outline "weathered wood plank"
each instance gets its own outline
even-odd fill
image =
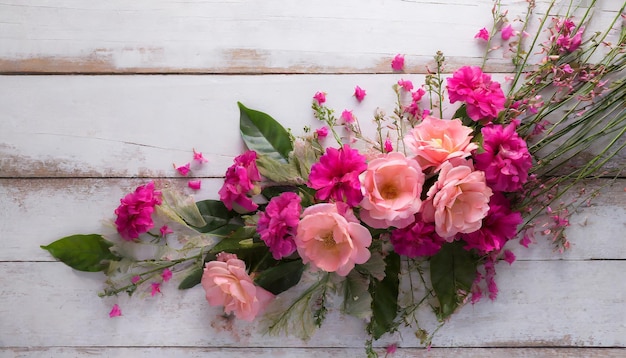
[[[341,315],[333,309],[323,327],[307,343],[293,337],[269,337],[258,334],[259,324],[223,318],[220,308],[209,307],[204,298],[201,286],[185,291],[177,291],[173,282],[166,283],[162,289],[163,294],[151,298],[149,293],[138,293],[131,300],[126,296],[101,299],[95,293],[102,288],[102,275],[79,273],[60,263],[0,263],[0,277],[10,278],[0,288],[0,346],[7,347],[151,347],[155,346],[220,348],[225,347],[294,347],[361,348],[365,338],[363,321]],[[437,347],[569,347],[573,346],[626,347],[626,313],[624,309],[626,287],[615,280],[616,276],[606,273],[626,271],[626,261],[535,261],[519,262],[509,268],[499,270],[497,277],[500,293],[496,301],[466,306],[439,331],[433,343]],[[403,328],[400,335],[385,336],[376,344],[381,347],[398,341],[402,347],[420,347],[412,332]],[[123,316],[110,320],[107,315],[114,301],[120,304]],[[424,314],[419,317],[422,327],[433,328],[433,316]]]
[[[119,0],[97,3],[72,0],[50,2],[39,0],[5,0],[0,5],[0,72],[9,73],[391,73],[390,60],[397,53],[406,54],[408,73],[426,73],[426,65],[433,65],[432,56],[440,49],[450,59],[449,71],[464,65],[479,65],[485,45],[472,38],[479,28],[491,26],[492,0],[431,1],[427,0],[368,2],[353,0],[337,3],[331,0],[294,4],[286,0],[254,3],[235,1],[181,1],[169,0],[128,2]],[[620,7],[619,1],[600,0],[594,23],[589,26],[589,33],[605,28]],[[488,72],[508,72],[511,68],[502,51],[494,51]],[[509,11],[510,20],[521,16],[527,7],[525,1],[504,1],[504,9]],[[553,13],[566,13],[570,1],[557,2]],[[537,15],[541,16],[546,10],[548,1],[538,1]],[[580,16],[589,2],[580,0],[584,8],[575,13]],[[529,32],[535,32],[539,21],[534,21]]]
[[[277,357],[304,358],[315,356],[333,356],[350,358],[352,357],[364,357],[364,350],[355,348],[207,348],[195,347],[175,348],[171,347],[143,348],[76,347],[47,347],[43,348],[35,347],[0,348],[0,352],[16,358],[25,358],[49,356],[60,357],[73,357],[77,358],[97,356],[110,357],[161,358],[177,357],[186,358],[209,358],[231,356]],[[393,358],[414,357],[445,358],[449,357],[470,358],[498,358],[502,357],[519,358],[549,357],[560,358],[571,357],[604,358],[623,357],[626,353],[626,349],[612,348],[433,348],[429,350],[417,348],[398,348],[394,354],[388,356]],[[376,350],[383,357],[386,349],[380,348]]]
[[[294,134],[303,134],[303,126],[321,127],[310,109],[312,97],[318,90],[327,92],[327,104],[339,114],[345,109],[353,110],[367,134],[374,134],[373,114],[379,108],[392,115],[396,97],[391,87],[400,79],[411,79],[416,85],[424,82],[424,75],[357,75],[335,76],[330,75],[212,76],[0,76],[0,106],[3,110],[0,122],[0,177],[176,177],[176,172],[170,163],[184,164],[190,160],[192,147],[202,151],[209,160],[208,164],[191,174],[199,176],[220,177],[244,148],[239,133],[239,113],[237,101],[270,114],[285,126],[293,129]],[[606,166],[610,169],[626,165],[626,149]],[[360,104],[353,95],[356,84],[367,90],[367,97]],[[457,106],[448,104],[446,114],[451,116]],[[497,75],[497,80],[503,80],[504,75]]]

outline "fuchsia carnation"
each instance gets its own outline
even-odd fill
[[[366,95],[366,91],[360,87],[358,86],[355,87],[354,95],[356,99],[360,102],[363,101],[363,100]]]
[[[313,97],[316,102],[320,105],[324,104],[326,101],[326,94],[323,92],[316,92],[314,96]]]
[[[405,228],[392,230],[390,240],[396,253],[412,258],[420,256],[434,256],[445,242],[435,231],[435,224],[429,223],[423,221],[420,214],[416,214],[413,223]]]
[[[280,195],[271,199],[264,212],[261,213],[258,221],[257,228],[261,238],[269,248],[275,260],[279,260],[283,257],[288,256],[295,252],[296,246],[294,239],[299,221],[301,207],[300,203],[301,199],[298,195],[292,192],[285,192]]]
[[[261,179],[256,163],[257,153],[250,150],[234,159],[234,164],[226,170],[224,185],[219,191],[220,199],[229,210],[237,206],[245,211],[252,211],[257,209],[258,205],[253,202],[246,194],[254,188],[254,182],[260,181]]]
[[[403,71],[405,63],[405,60],[404,55],[398,54],[392,59],[391,66],[394,71]]]
[[[467,114],[474,121],[495,119],[500,111],[504,109],[504,104],[506,99],[499,83],[491,80],[491,76],[484,74],[480,68],[476,66],[472,67],[468,66],[464,66],[455,72],[452,77],[447,79],[447,88],[449,95],[450,102],[453,103],[460,101],[465,102]]]
[[[326,149],[325,154],[320,157],[319,162],[312,165],[309,177],[309,186],[317,190],[315,197],[319,200],[326,201],[324,200],[344,201],[350,206],[356,206],[363,199],[359,178],[359,174],[367,169],[366,158],[360,154],[358,150],[350,148],[347,144],[340,149],[330,147]]]
[[[492,189],[496,191],[512,192],[520,190],[523,184],[527,182],[528,178],[528,172],[532,165],[532,159],[527,147],[526,142],[520,137],[516,131],[515,124],[512,123],[505,127],[498,125],[494,125],[482,128],[484,152],[474,156],[476,168],[485,172],[487,182]]]
[[[511,205],[508,199],[500,192],[496,192],[490,199],[489,206],[489,210],[486,217],[483,219],[482,226],[479,230],[463,235],[462,238],[466,243],[465,249],[477,249],[482,255],[493,251],[500,251],[506,242],[514,237],[517,233],[517,227],[522,221],[522,217],[520,213],[511,211]]]
[[[117,216],[115,223],[118,232],[124,240],[130,241],[139,237],[139,235],[146,232],[151,229],[154,225],[152,214],[156,205],[160,205],[162,201],[161,196],[161,192],[154,189],[154,183],[151,182],[145,185],[137,187],[134,193],[130,193],[120,200],[121,204],[114,212]]]

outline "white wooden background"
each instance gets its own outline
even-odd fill
[[[479,28],[490,25],[491,0],[385,0],[305,1],[135,0],[87,1],[71,0],[1,0],[0,11],[0,357],[85,357],[95,355],[117,357],[214,357],[247,355],[296,357],[321,356],[363,357],[364,323],[332,312],[324,327],[307,343],[291,337],[266,337],[257,332],[258,325],[223,319],[218,308],[208,307],[201,287],[179,292],[174,282],[165,283],[162,296],[99,299],[103,275],[79,273],[54,260],[38,246],[70,234],[100,232],[102,219],[112,217],[120,196],[151,179],[184,189],[187,180],[178,178],[172,166],[190,161],[192,147],[203,152],[210,162],[192,174],[204,180],[196,199],[216,198],[222,174],[244,147],[238,135],[238,102],[269,113],[297,133],[306,125],[317,126],[308,107],[315,91],[327,91],[329,105],[340,111],[348,107],[364,122],[378,106],[391,110],[394,98],[390,86],[402,77],[420,83],[435,51],[444,50],[451,70],[465,64],[480,64],[483,48],[472,38]],[[464,307],[436,336],[431,352],[423,351],[409,329],[376,342],[380,354],[389,343],[399,343],[398,356],[452,357],[626,356],[626,236],[626,179],[619,179],[590,207],[584,207],[573,218],[569,234],[573,248],[564,254],[555,253],[541,240],[529,249],[510,243],[519,260],[509,267],[500,263],[497,280],[500,290],[498,299]],[[602,28],[622,5],[622,0],[602,0],[596,13],[595,28]],[[487,70],[502,78],[510,67],[500,51],[494,52]],[[406,54],[407,74],[392,73],[389,63],[396,53]],[[511,18],[525,10],[525,0],[504,1]],[[352,95],[355,84],[367,89],[367,98],[359,105]],[[120,303],[124,316],[109,320],[107,315],[113,303]],[[608,183],[605,179],[587,183],[588,190]],[[547,1],[537,1],[540,15]],[[623,152],[615,165],[625,164]],[[424,318],[426,327],[434,321]]]

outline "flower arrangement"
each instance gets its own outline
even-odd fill
[[[607,174],[602,166],[626,145],[622,140],[626,131],[625,84],[619,76],[625,69],[626,31],[623,26],[616,45],[602,42],[623,14],[624,6],[607,31],[585,38],[584,24],[592,16],[588,13],[580,20],[567,16],[541,19],[549,37],[544,43],[538,43],[539,33],[525,51],[525,33],[535,2],[529,2],[528,16],[521,24],[509,22],[497,3],[493,8],[494,28],[480,30],[475,39],[486,42],[485,64],[498,34],[508,48],[516,70],[505,93],[504,86],[477,66],[462,66],[445,79],[445,57],[439,52],[424,85],[416,89],[411,81],[402,79],[393,85],[397,100],[392,116],[379,111],[374,114],[375,135],[368,136],[353,113],[345,109],[338,118],[326,102],[326,93],[319,91],[313,96],[312,111],[323,126],[296,136],[267,114],[239,104],[241,136],[249,150],[237,157],[227,171],[217,200],[198,201],[149,181],[121,199],[110,233],[68,236],[43,247],[55,257],[79,271],[102,271],[108,276],[103,296],[142,291],[155,295],[174,274],[182,278],[179,288],[186,289],[202,284],[209,305],[223,307],[225,313],[250,322],[264,316],[268,333],[288,332],[306,339],[323,323],[332,296],[339,296],[341,312],[366,320],[370,339],[365,346],[369,355],[375,355],[371,342],[403,325],[415,325],[416,334],[427,347],[440,325],[428,333],[414,317],[417,308],[431,306],[441,325],[465,302],[477,303],[485,293],[491,299],[497,298],[496,265],[499,261],[514,262],[516,256],[504,247],[517,237],[524,247],[533,242],[536,231],[548,236],[560,251],[570,246],[563,232],[574,203],[552,205],[580,179]],[[585,164],[571,161],[603,137],[608,144]],[[609,51],[598,64],[587,61],[600,46]],[[399,54],[390,62],[393,71],[403,72],[405,58]],[[287,304],[275,298],[288,290],[297,290],[296,298]],[[357,85],[353,96],[361,103],[368,93]],[[529,54],[540,52],[542,62],[531,66]],[[193,160],[200,166],[207,160],[194,149]],[[444,117],[443,107],[455,105],[454,116]],[[538,226],[539,214],[547,212],[549,222]],[[182,176],[190,172],[189,164],[176,168]],[[111,318],[123,314],[116,304],[110,312]],[[191,180],[188,187],[198,190],[202,181]],[[403,281],[408,281],[410,289],[403,289]],[[553,114],[564,108],[561,118]]]

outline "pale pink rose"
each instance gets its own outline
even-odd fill
[[[436,118],[431,116],[427,116],[405,136],[404,141],[407,146],[414,154],[416,159],[424,171],[434,167],[435,172],[440,170],[442,164],[448,160],[455,158],[464,158],[470,156],[472,150],[479,148],[475,143],[470,143],[472,130],[470,127],[463,126],[460,119],[446,120]]]
[[[305,209],[297,229],[297,234],[295,240],[298,252],[305,264],[310,262],[313,269],[320,269],[327,272],[335,272],[341,276],[345,276],[354,268],[355,264],[363,264],[371,257],[368,249],[372,241],[371,233],[360,224],[350,208],[345,203],[339,202],[337,203],[324,203],[311,206]]]
[[[210,305],[215,306],[224,306],[224,310],[227,314],[233,312],[237,318],[252,322],[256,316],[264,310],[274,297],[273,294],[258,286],[255,286],[251,278],[246,272],[245,263],[233,254],[222,253],[218,255],[217,260],[206,263],[201,282],[206,292],[206,298]]]
[[[427,194],[427,199],[424,203],[422,215],[424,220],[428,222],[434,222],[437,234],[450,242],[454,240],[454,236],[458,233],[471,233],[481,228],[482,222],[489,210],[489,201],[493,191],[486,184],[484,172],[474,170],[471,161],[463,159],[454,159],[443,164],[436,183],[430,188]]]
[[[425,177],[419,165],[415,160],[407,158],[401,152],[391,152],[369,162],[367,170],[360,177],[362,190],[364,197],[360,204],[362,209],[360,213],[362,221],[374,228],[386,228],[392,226],[399,228],[403,228],[411,224],[415,218],[415,214],[420,210],[422,202],[420,198]]]

